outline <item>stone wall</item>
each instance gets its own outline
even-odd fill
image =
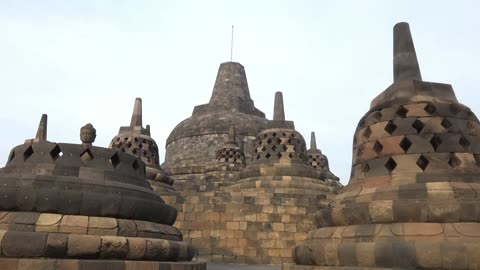
[[[228,139],[228,134],[209,134],[205,135],[186,137],[178,139],[167,144],[166,148],[165,163],[163,167],[168,171],[170,169],[175,169],[175,167],[193,165],[198,166],[215,160],[217,150],[224,146]],[[247,162],[250,161],[251,155],[247,153],[253,153],[254,149],[254,136],[246,136],[238,135],[237,138],[242,151],[245,153]]]
[[[220,182],[215,182],[215,179],[234,179],[237,172],[225,171],[185,177],[181,180],[176,180],[177,189],[182,195],[185,201],[179,201],[178,197],[166,195],[162,197],[170,204],[180,210],[175,225],[182,231],[185,241],[190,241],[199,251],[198,257],[213,262],[260,264],[278,264],[292,262],[292,248],[302,242],[306,237],[308,232],[315,228],[313,221],[313,213],[321,208],[333,192],[331,187],[326,187],[323,181],[304,177],[274,176],[252,177],[231,185]]]

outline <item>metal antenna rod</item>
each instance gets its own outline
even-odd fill
[[[230,61],[232,62],[233,56],[233,37],[234,27],[232,24],[231,39],[231,57]]]

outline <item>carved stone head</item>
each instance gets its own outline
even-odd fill
[[[93,126],[93,125],[89,123],[80,128],[80,138],[83,144],[87,144],[91,145],[95,140],[96,136],[96,130]]]

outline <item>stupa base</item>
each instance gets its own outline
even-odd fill
[[[67,259],[21,258],[0,258],[0,269],[5,270],[76,270],[125,270],[177,270],[206,270],[206,262],[201,261],[162,262],[158,261],[137,261],[115,260],[94,260],[72,259]]]

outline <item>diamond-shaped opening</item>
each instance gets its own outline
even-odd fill
[[[477,167],[480,167],[480,155],[479,154],[475,154],[477,155],[474,155],[474,157],[476,164]]]
[[[282,140],[279,138],[276,139],[277,144],[281,144]]]
[[[128,137],[124,137],[124,141],[128,141],[129,138]]]
[[[453,124],[446,118],[444,118],[441,123],[441,125],[446,129],[450,129],[448,128],[452,127]]]
[[[379,120],[382,118],[382,113],[380,111],[376,111],[376,112],[372,114],[372,118],[373,118],[378,121]]]
[[[293,157],[293,153],[291,153],[288,155],[291,160]]]
[[[86,150],[81,153],[80,157],[84,163],[85,163],[93,159],[94,157],[90,150],[90,149],[87,148]]]
[[[286,137],[287,136],[285,132],[281,134],[283,135],[281,136]]]
[[[146,139],[142,139],[142,142],[145,143],[146,143]]]
[[[421,121],[417,119],[412,123],[412,127],[417,130],[418,133],[420,133],[423,129],[425,126],[425,124]]]
[[[461,160],[453,153],[452,153],[449,159],[448,163],[452,168],[456,168],[457,167],[461,164]]]
[[[137,149],[133,149],[132,152],[134,154],[136,154],[137,153]]]
[[[365,163],[362,167],[362,172],[364,173],[368,173],[371,169],[368,163]]]
[[[363,136],[367,139],[369,138],[372,133],[371,129],[369,128],[371,127],[367,127],[364,131]]]
[[[450,104],[450,112],[455,115],[457,115],[461,110],[460,106],[456,104]]]
[[[119,165],[120,161],[120,158],[118,154],[116,152],[110,159],[110,161],[114,168],[115,168]]]
[[[275,131],[273,134],[272,132],[272,137],[277,137],[275,136],[277,135]]]
[[[272,151],[276,151],[277,147],[277,146],[274,145],[271,147]]]
[[[264,156],[268,159],[272,156],[270,155],[272,154],[268,153]]]
[[[407,137],[404,137],[400,143],[400,146],[405,152],[406,153],[410,147],[411,147],[412,143]]]
[[[406,107],[401,106],[397,111],[396,113],[399,117],[404,118],[406,118],[407,117],[408,109],[404,108]]]
[[[436,111],[436,107],[432,104],[428,103],[430,104],[427,104],[424,108],[424,109],[427,113],[432,114]]]
[[[143,148],[143,144],[141,143],[138,144],[138,149],[142,149]]]
[[[389,121],[387,125],[386,125],[384,129],[387,133],[391,135],[397,128],[397,126],[391,121]]]
[[[283,150],[283,151],[287,151],[288,147],[285,145],[282,146]]]
[[[258,156],[257,154],[256,159],[259,160],[261,156],[259,154]]]
[[[363,155],[363,147],[362,146],[358,148],[357,152],[357,156],[359,157]]]
[[[262,152],[265,152],[267,150],[266,146],[264,146],[261,148]]]
[[[441,138],[436,134],[435,134],[430,141],[430,142],[433,147],[436,152],[437,150],[439,145],[443,142]]]
[[[294,152],[298,151],[297,150],[297,146],[295,144],[293,147]]]
[[[256,148],[255,147],[254,153],[258,153],[258,149]]]
[[[145,156],[146,156],[148,152],[145,150],[144,149],[142,153],[144,157]]]
[[[396,168],[397,164],[392,158],[389,158],[387,162],[385,163],[385,167],[389,172],[390,173]]]
[[[138,142],[139,140],[138,136],[137,138],[136,136],[134,139],[134,142]]]
[[[138,160],[137,159],[135,160],[134,161],[132,164],[132,168],[133,166],[134,170],[138,170],[140,167]]]
[[[271,144],[272,140],[269,138],[267,141],[268,144]]]
[[[292,144],[292,139],[289,138],[287,141],[288,144]]]
[[[132,145],[133,144],[129,141],[127,141],[125,145],[126,145],[127,148],[130,148]]]
[[[465,148],[469,147],[471,143],[470,142],[470,141],[463,136],[462,135],[459,141],[460,145],[461,145]]]
[[[63,154],[58,144],[56,144],[54,148],[50,151],[50,155],[54,161],[60,157],[64,155]]]
[[[10,163],[15,157],[15,151],[12,150],[10,155],[9,156],[7,163]]]
[[[293,138],[295,138],[296,137],[294,133],[292,133],[291,136]]]
[[[281,158],[282,156],[281,152],[280,154],[279,152],[277,155],[278,158]]]
[[[418,166],[424,171],[427,167],[429,165],[429,161],[428,160],[425,156],[421,155],[417,161],[416,163],[417,165]]]
[[[377,154],[381,152],[383,149],[383,145],[380,143],[378,142],[380,141],[376,141],[373,147],[373,149]]]

